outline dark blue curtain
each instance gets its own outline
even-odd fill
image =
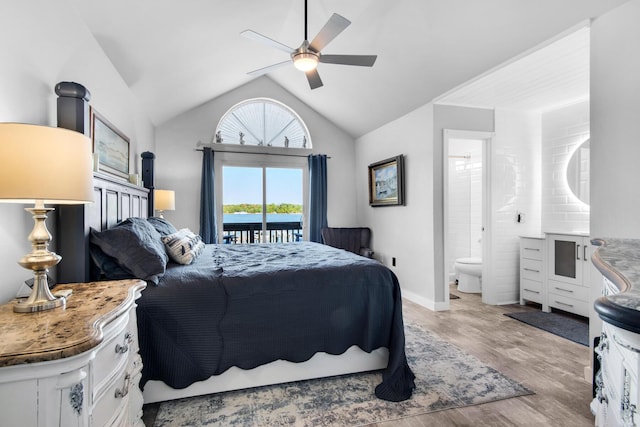
[[[217,243],[217,224],[215,200],[215,190],[214,155],[213,150],[209,147],[205,147],[203,150],[202,175],[201,182],[201,196],[200,219],[200,235],[205,243]]]
[[[310,189],[309,194],[310,199],[309,208],[309,241],[322,243],[321,229],[327,226],[327,155],[309,155],[308,160]]]

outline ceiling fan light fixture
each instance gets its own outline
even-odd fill
[[[310,52],[304,52],[300,53],[293,54],[293,62],[295,67],[300,70],[304,72],[312,71],[317,68],[319,61],[318,55]]]

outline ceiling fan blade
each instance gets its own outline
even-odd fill
[[[263,43],[275,48],[283,51],[290,54],[294,51],[294,49],[281,43],[274,40],[268,37],[250,30],[246,30],[240,33],[240,34],[245,37],[249,39]]]
[[[310,87],[312,90],[323,86],[322,80],[321,79],[318,73],[317,69],[314,69],[309,71],[305,73],[307,77]]]
[[[377,55],[332,55],[329,54],[325,55],[320,55],[320,62],[325,63],[338,64],[342,65],[363,66],[369,67],[373,66],[377,58]]]
[[[287,60],[279,63],[273,64],[269,66],[246,73],[253,76],[258,76],[266,74],[270,72],[275,69],[279,68],[292,62],[291,60]]]
[[[336,13],[334,13],[310,44],[310,47],[317,52],[319,52],[327,45],[338,35],[348,27],[351,23],[349,20]]]

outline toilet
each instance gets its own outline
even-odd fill
[[[471,293],[481,293],[482,258],[459,258],[455,260],[454,266],[458,280],[458,289],[460,292]]]

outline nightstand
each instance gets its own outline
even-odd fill
[[[138,280],[123,280],[60,285],[54,291],[69,289],[73,292],[67,300],[66,308],[33,313],[13,313],[12,303],[0,306],[0,416],[2,425],[43,426],[142,426],[142,395],[138,386],[143,362],[139,356],[135,304],[146,284]]]

